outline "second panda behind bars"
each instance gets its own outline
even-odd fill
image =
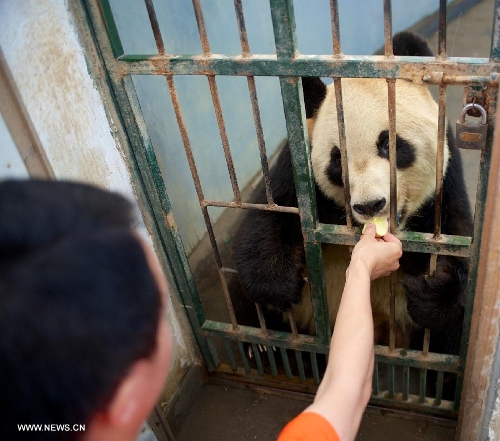
[[[309,289],[304,280],[306,273],[304,243],[298,214],[248,210],[235,236],[233,254],[244,293],[253,301],[284,313],[292,308],[299,332],[314,333],[315,329]],[[422,349],[421,337],[424,327],[431,330],[430,351],[442,353],[459,354],[469,264],[468,259],[451,256],[438,256],[436,274],[429,276],[429,254],[404,252],[396,286],[396,346]],[[390,203],[389,130],[387,82],[383,79],[353,79],[342,79],[342,91],[352,215],[355,222],[361,226],[377,216],[389,218]],[[397,230],[404,230],[433,233],[434,229],[438,119],[438,107],[426,86],[403,80],[396,80]],[[302,82],[311,147],[311,159],[316,188],[318,216],[321,223],[346,224],[346,217],[334,85],[327,86],[318,78],[303,78]],[[464,181],[460,154],[448,128],[444,148],[444,173],[442,203],[442,234],[470,236],[473,228],[472,215]],[[348,246],[324,244],[322,248],[330,322],[334,324],[345,280],[345,273],[349,260]],[[281,152],[271,173],[271,187],[275,204],[298,207],[289,149],[287,144]],[[387,344],[389,331],[389,277],[374,281],[372,285],[372,305],[375,323],[375,344]],[[394,55],[417,56],[433,56],[427,42],[417,35],[409,32],[400,32],[393,37]],[[262,188],[251,202],[267,203],[265,192]]]

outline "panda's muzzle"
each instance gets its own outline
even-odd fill
[[[386,201],[385,197],[380,199],[374,200],[361,204],[354,204],[353,207],[354,211],[362,216],[366,216],[371,218],[375,216],[383,210],[386,205]]]

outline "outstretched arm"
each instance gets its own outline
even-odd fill
[[[403,253],[400,241],[388,232],[382,239],[375,239],[375,225],[369,225],[353,251],[350,264],[346,273],[346,282],[339,309],[331,342],[329,359],[326,371],[313,403],[304,411],[318,413],[328,420],[335,428],[342,441],[354,440],[363,412],[371,394],[371,390],[374,360],[373,322],[370,298],[370,282],[377,278],[386,276],[399,267],[399,259]]]

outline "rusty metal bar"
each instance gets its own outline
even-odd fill
[[[200,0],[192,0],[194,10],[200,37],[203,53],[205,55],[209,55],[211,52],[207,34],[206,31]]]
[[[336,56],[341,56],[342,54],[341,50],[340,33],[339,19],[338,0],[330,0],[331,25],[332,31],[333,54]]]
[[[280,351],[285,371],[285,374],[288,379],[292,379],[293,377],[291,370],[291,369],[287,352],[285,348],[284,347],[280,347]]]
[[[246,28],[242,4],[241,0],[234,0],[234,4],[239,33],[241,47],[242,49],[242,57],[246,57],[251,55]]]
[[[444,59],[447,57],[446,52],[446,36],[447,24],[446,20],[447,14],[447,0],[440,0],[439,15],[439,24],[438,47],[438,56],[440,59]]]
[[[238,184],[235,170],[228,139],[224,121],[222,111],[219,95],[218,93],[216,81],[214,76],[207,76],[215,112],[226,161],[231,182],[235,201],[237,204],[241,204],[241,196]]]
[[[248,374],[252,371],[248,362],[247,355],[246,355],[243,343],[241,341],[237,341],[237,344],[240,356],[241,359],[244,367],[245,373]]]
[[[393,57],[392,36],[392,11],[391,0],[384,0],[384,53],[386,57]]]
[[[218,270],[219,276],[223,289],[225,299],[233,328],[237,329],[238,325],[236,318],[230,295],[224,275],[221,269],[223,265],[220,256],[217,243],[208,211],[207,207],[204,204],[204,196],[191,145],[182,113],[173,78],[168,75],[166,78],[174,111],[184,147],[189,166],[205,223],[214,254]]]
[[[204,206],[210,206],[228,208],[254,209],[278,212],[299,214],[299,209],[295,207],[290,207],[275,205],[277,204],[271,205],[260,204],[244,203],[229,202],[219,201],[214,201],[204,200],[203,202]]]
[[[348,160],[346,143],[345,124],[343,108],[342,87],[341,82],[341,78],[334,78],[334,84],[336,103],[337,119],[339,135],[339,148],[341,156],[341,165],[344,188],[345,205],[347,226],[350,231],[353,227],[352,210],[350,202],[350,190],[348,166]]]
[[[268,333],[268,331],[266,326],[265,319],[262,308],[259,303],[255,303],[255,305],[259,321],[261,330],[262,330],[262,333],[265,337]]]
[[[296,77],[309,76],[353,78],[370,78],[377,77],[405,79],[417,82],[429,82],[429,84],[439,84],[443,81],[465,84],[472,82],[486,83],[493,87],[498,87],[497,80],[499,76],[500,67],[498,63],[488,64],[488,58],[452,57],[444,61],[427,57],[396,56],[392,58],[381,56],[365,56],[351,55],[334,58],[330,55],[303,55],[297,54],[291,60],[279,59],[274,55],[261,54],[244,57],[240,55],[233,56],[209,55],[185,55],[145,56],[135,55],[129,58],[125,55],[114,61],[108,70],[119,79],[127,75],[221,75],[244,76],[292,76]],[[442,72],[445,79],[434,79],[432,72]]]
[[[434,235],[434,239],[439,239],[441,234],[441,216],[442,206],[443,184],[444,162],[444,146],[446,138],[446,85],[440,85],[439,90],[439,99],[438,124],[436,166],[436,181],[435,204]]]
[[[165,48],[156,14],[153,3],[153,0],[145,0],[145,2],[152,29],[159,55],[165,55]]]
[[[288,312],[289,323],[290,323],[292,333],[292,337],[295,341],[296,340],[299,338],[296,323],[294,318],[292,309],[291,308]]]
[[[259,108],[255,82],[255,78],[250,75],[247,79],[251,102],[252,110],[255,126],[261,161],[262,171],[264,176],[264,180],[266,191],[267,200],[269,205],[274,206],[275,204],[273,200],[271,186],[270,173],[265,144]]]

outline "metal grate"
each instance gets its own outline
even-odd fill
[[[396,274],[391,275],[390,320],[389,346],[375,346],[376,359],[372,403],[450,417],[457,415],[467,350],[488,179],[488,167],[492,146],[493,122],[500,57],[500,4],[497,0],[490,59],[448,57],[446,50],[446,0],[439,0],[439,33],[438,54],[435,58],[393,56],[391,0],[384,0],[384,54],[375,56],[358,56],[344,55],[341,48],[338,5],[336,0],[330,0],[332,36],[332,54],[321,56],[302,55],[298,51],[292,0],[269,0],[277,55],[255,55],[250,52],[242,0],[233,0],[242,53],[236,56],[215,55],[211,51],[200,0],[192,0],[202,48],[200,55],[168,54],[168,44],[162,37],[153,0],[144,0],[157,48],[156,56],[125,54],[109,0],[85,0],[86,5],[125,125],[146,190],[150,194],[158,228],[163,239],[174,281],[183,301],[199,347],[208,369],[213,375],[292,390],[312,392],[319,383],[330,337],[330,329],[323,272],[321,243],[354,246],[361,234],[353,222],[351,210],[341,83],[343,78],[385,78],[387,82],[391,179],[391,227],[396,226],[396,127],[395,80],[402,79],[439,86],[438,154],[436,160],[436,212],[434,233],[428,234],[408,231],[399,233],[405,251],[430,254],[430,274],[435,273],[438,254],[472,258],[467,293],[465,319],[460,356],[429,353],[430,333],[426,331],[421,351],[396,348],[394,327]],[[232,303],[227,280],[237,271],[224,266],[208,207],[219,207],[231,210],[266,210],[299,214],[304,242],[317,335],[299,334],[292,313],[289,318],[291,333],[267,329],[265,313],[256,305],[260,328],[239,325]],[[132,79],[136,75],[162,75],[166,81],[215,261],[229,320],[221,321],[207,319],[178,229]],[[482,150],[476,202],[473,237],[441,234],[441,206],[443,175],[443,153],[446,129],[445,116],[446,91],[448,85],[462,85],[484,94],[487,102],[489,127],[487,146]],[[347,216],[346,225],[320,224],[317,216],[314,185],[309,156],[309,144],[301,81],[302,75],[334,78]],[[175,82],[175,75],[201,75],[207,78],[234,198],[231,202],[207,199],[204,194],[179,99]],[[237,179],[216,81],[218,75],[243,76],[247,79],[268,204],[244,203]],[[276,205],[272,195],[268,160],[254,76],[273,76],[279,78],[298,199],[298,208]],[[454,401],[444,400],[442,394],[445,377],[454,376],[457,388]],[[429,398],[426,386],[429,371],[436,371],[436,395]],[[255,360],[248,358],[247,343],[252,347]]]

